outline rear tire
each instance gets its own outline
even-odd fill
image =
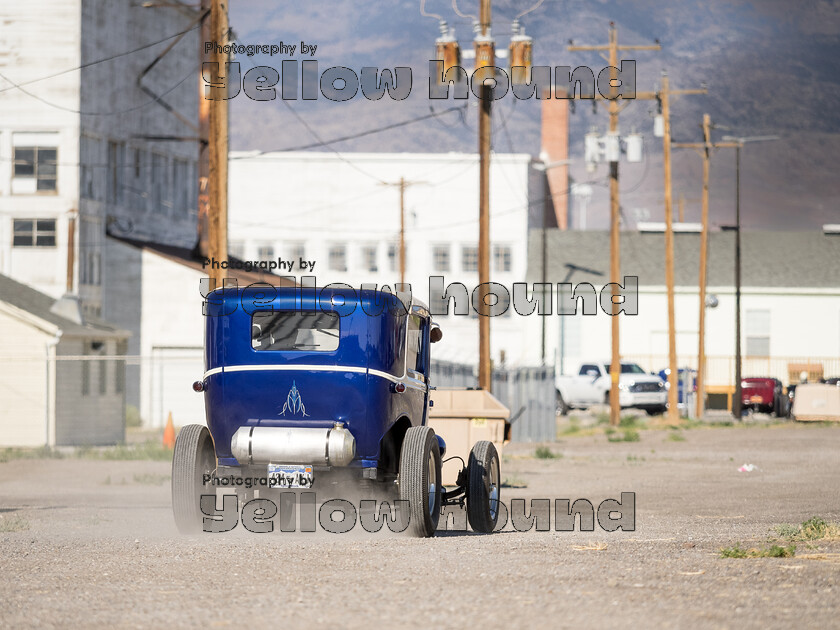
[[[469,457],[467,470],[468,480],[467,494],[466,498],[468,519],[473,531],[481,533],[491,533],[496,526],[498,519],[501,483],[500,476],[499,458],[493,443],[488,441],[479,441],[473,447]]]
[[[200,496],[204,492],[203,475],[212,473],[216,468],[216,460],[212,438],[207,428],[201,425],[187,425],[181,429],[177,437],[174,450],[172,468],[172,504],[175,521],[180,532],[184,534],[193,534],[202,531],[203,515],[200,509]]]
[[[408,530],[412,535],[419,537],[428,537],[433,536],[437,528],[442,502],[441,467],[441,459],[438,441],[433,430],[427,426],[409,427],[403,442],[400,460],[399,487],[400,499],[408,501],[410,518]]]

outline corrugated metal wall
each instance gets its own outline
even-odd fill
[[[556,436],[556,403],[553,366],[541,367],[497,368],[492,373],[492,394],[510,409],[512,421],[512,440],[522,442],[537,442],[554,441]],[[431,382],[436,387],[453,387],[476,388],[478,384],[477,374],[474,367],[470,365],[446,362],[432,361],[431,370]]]

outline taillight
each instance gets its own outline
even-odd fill
[[[195,381],[192,386],[193,390],[196,392],[200,392],[204,391],[205,387],[203,381]]]

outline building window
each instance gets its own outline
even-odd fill
[[[395,272],[399,271],[399,244],[393,243],[388,245],[387,253],[389,270]],[[408,248],[406,244],[405,249],[405,253],[406,269],[408,266],[408,254],[407,252]]]
[[[191,179],[189,176],[189,166],[187,160],[176,158],[173,161],[173,184],[175,188],[174,202],[175,200],[174,208],[176,216],[185,216],[188,214],[189,200],[189,192]]]
[[[329,247],[328,254],[328,269],[332,271],[347,271],[346,250],[346,245],[333,245]]]
[[[36,191],[57,191],[57,149],[53,147],[14,147],[14,178],[33,178],[36,182]]]
[[[51,219],[49,220],[21,220],[15,219],[13,222],[13,247],[56,247],[56,221]]]
[[[450,271],[450,249],[448,245],[435,245],[432,250],[433,266],[434,271],[439,272],[446,272]]]
[[[123,188],[125,157],[125,147],[124,143],[110,141],[108,144],[108,169],[109,173],[108,177],[106,198],[108,202],[116,204],[122,204],[124,199],[124,186]],[[153,192],[156,187],[152,186]]]
[[[770,313],[769,309],[747,309],[745,314],[746,344],[746,356],[751,357],[770,357]]]
[[[98,252],[88,250],[80,254],[80,284],[87,285],[101,285],[101,258]]]
[[[230,241],[228,248],[228,254],[230,258],[236,258],[242,260],[244,255],[245,249],[245,245],[243,241]]]
[[[101,194],[99,184],[100,179],[97,174],[100,171],[99,142],[94,138],[82,135],[80,139],[80,196],[84,198],[97,200],[101,199]]]
[[[274,260],[274,247],[269,244],[265,244],[258,247],[257,254],[258,260],[268,262]]]
[[[167,214],[172,205],[171,203],[167,163],[167,157],[157,153],[153,153],[150,185],[152,193],[152,211],[156,213]]]
[[[305,247],[303,243],[291,243],[288,247],[288,254],[289,260],[295,262],[295,266],[299,266],[299,261],[304,260],[305,254]]]
[[[131,205],[134,210],[145,211],[148,194],[148,187],[146,179],[147,171],[147,156],[146,152],[140,149],[135,149],[133,153],[133,170],[134,180],[130,190]]]
[[[508,246],[494,246],[494,270],[497,272],[511,272],[511,248]]]
[[[474,246],[464,246],[462,249],[462,271],[467,272],[478,272],[478,248]]]
[[[366,272],[378,272],[377,263],[377,250],[376,246],[364,246],[361,251],[362,257],[362,263],[363,267]]]

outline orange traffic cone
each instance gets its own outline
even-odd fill
[[[168,419],[163,434],[163,446],[171,450],[174,449],[176,437],[171,410],[168,415]]]

